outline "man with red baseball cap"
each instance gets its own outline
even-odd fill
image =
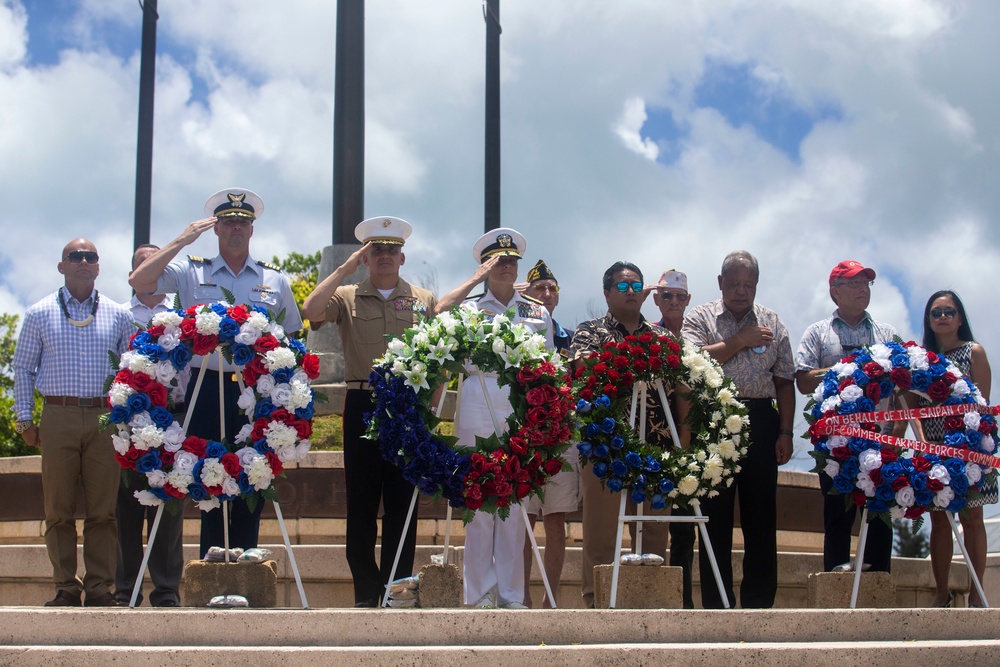
[[[837,307],[830,317],[812,324],[804,333],[796,354],[795,382],[800,392],[808,396],[813,394],[828,370],[856,348],[892,341],[897,335],[895,327],[873,319],[867,311],[871,296],[871,286],[876,277],[875,271],[854,260],[843,260],[833,268],[829,277],[829,294]],[[824,497],[824,570],[829,571],[851,561],[851,533],[856,515],[855,505],[845,506],[844,498],[839,494],[829,495],[833,480],[824,472],[820,472],[820,484]],[[872,571],[889,571],[893,541],[891,528],[882,521],[872,521],[869,526],[864,562],[870,564]],[[892,397],[887,397],[877,406],[878,410],[892,409]],[[879,430],[884,433],[891,429],[891,424],[879,424]]]

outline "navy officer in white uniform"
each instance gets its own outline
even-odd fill
[[[480,510],[466,528],[464,571],[465,602],[479,608],[524,609],[524,568],[523,553],[526,531],[520,507],[512,503],[510,515],[506,520]],[[444,297],[435,312],[440,312],[463,299],[462,305],[477,309],[492,316],[513,308],[512,321],[544,335],[548,350],[554,350],[552,318],[541,302],[518,292],[514,286],[517,279],[518,262],[527,247],[524,237],[513,229],[499,228],[483,234],[474,245],[473,256],[480,266],[471,278]],[[470,377],[462,385],[461,406],[456,425],[459,446],[474,447],[476,436],[487,437],[494,432],[494,423],[485,400],[482,383],[475,377]],[[508,387],[499,387],[494,373],[485,374],[485,384],[499,424],[504,425],[511,412]],[[486,292],[466,298],[470,291],[486,280]]]
[[[276,316],[284,310],[283,329],[290,334],[302,328],[302,320],[287,277],[279,268],[250,256],[249,243],[254,231],[254,223],[264,212],[264,202],[255,192],[241,188],[227,188],[212,195],[205,204],[206,217],[189,224],[181,234],[137,267],[129,279],[130,285],[140,294],[176,292],[183,307],[225,301],[224,289],[232,293],[236,304],[263,305]],[[218,355],[212,354],[209,359],[205,377],[194,405],[188,434],[212,440],[224,438],[231,443],[247,419],[238,409],[239,388],[235,374],[236,368],[228,363],[220,369]],[[261,513],[264,503],[259,503],[251,513],[242,498],[230,503],[230,546],[246,549],[257,546]],[[202,515],[201,550],[203,556],[210,546],[222,546],[224,542],[222,512],[220,508]],[[217,235],[220,254],[210,259],[190,255],[172,262],[179,252],[210,229]],[[220,424],[218,388],[220,370],[224,380],[225,425]],[[195,370],[189,384],[189,393],[196,383],[201,357],[195,357],[190,364]]]

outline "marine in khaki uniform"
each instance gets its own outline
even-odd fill
[[[356,226],[355,235],[364,245],[321,282],[303,304],[303,313],[316,327],[327,321],[339,325],[344,353],[347,388],[343,419],[344,459],[347,496],[347,531],[346,552],[354,583],[355,607],[376,607],[387,583],[413,493],[413,486],[406,482],[398,468],[382,458],[378,442],[365,439],[364,413],[371,411],[373,406],[368,380],[374,360],[384,355],[387,348],[386,334],[399,335],[417,323],[421,315],[432,316],[437,298],[428,290],[411,285],[399,277],[399,270],[406,260],[401,248],[413,229],[404,219],[386,216],[367,219]],[[413,516],[404,540],[404,547],[397,569],[401,576],[408,576],[413,570],[417,520]],[[377,520],[380,500],[384,509],[381,563],[376,562],[374,554],[377,537]],[[340,284],[363,264],[369,269],[369,277],[357,284],[345,285]]]

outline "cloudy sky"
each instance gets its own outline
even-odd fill
[[[556,318],[570,326],[603,310],[600,275],[617,258],[637,262],[651,280],[670,267],[688,272],[694,304],[718,297],[716,274],[726,252],[746,248],[761,260],[758,301],[778,310],[796,343],[807,325],[831,312],[826,280],[834,263],[852,257],[878,270],[871,311],[909,337],[919,334],[923,304],[933,290],[953,287],[964,297],[977,338],[1000,359],[1000,322],[993,316],[1000,265],[996,238],[1000,164],[1000,56],[991,33],[1000,22],[1000,4],[983,0],[841,0],[833,4],[800,0],[604,0],[502,1],[502,222],[528,236],[527,266],[544,257],[564,287]],[[331,242],[335,3],[327,0],[159,0],[152,241],[163,244],[200,216],[207,195],[230,184],[255,189],[268,204],[251,246],[257,257],[316,251]],[[81,235],[95,240],[103,259],[99,290],[120,301],[129,298],[126,276],[132,240],[141,10],[134,0],[0,0],[0,283],[0,310],[18,313],[60,283],[55,267],[64,242]],[[415,223],[403,275],[447,291],[475,269],[470,248],[482,230],[484,21],[479,0],[368,0],[366,12],[366,215],[399,215]],[[195,254],[215,255],[214,237],[205,237],[189,248]]]

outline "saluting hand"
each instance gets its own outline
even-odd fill
[[[479,265],[473,275],[474,284],[479,284],[486,280],[492,268],[497,264],[500,259],[500,255],[494,255]]]
[[[203,233],[209,229],[213,228],[218,219],[215,216],[195,221],[189,224],[178,238],[184,245],[188,245],[194,242]]]
[[[371,248],[372,246],[372,242],[367,242],[350,256],[342,265],[351,273],[355,272],[358,269],[362,262],[364,257]]]

